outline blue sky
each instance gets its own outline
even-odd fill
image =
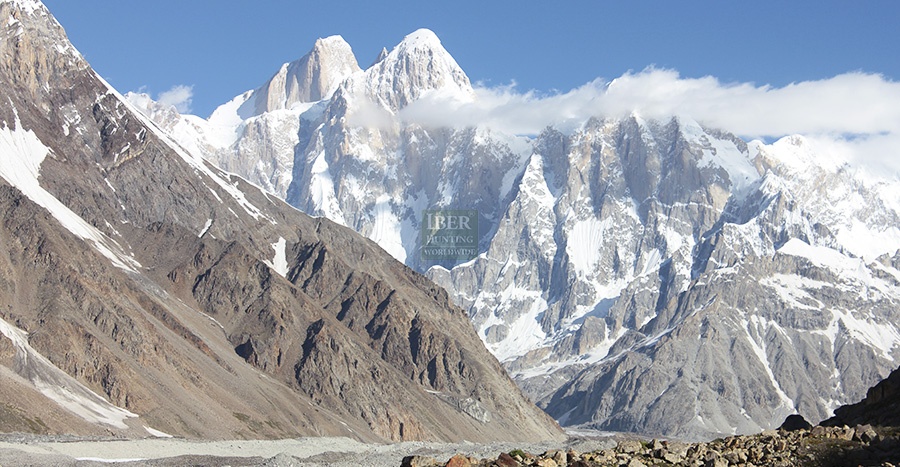
[[[205,117],[219,104],[266,81],[283,63],[304,56],[317,38],[340,33],[352,46],[362,67],[366,67],[383,47],[391,48],[407,34],[421,27],[431,28],[473,81],[495,88],[515,82],[517,92],[536,90],[540,94],[564,93],[599,78],[611,79],[652,66],[678,71],[682,78],[716,77],[720,83],[750,83],[783,87],[791,83],[824,79],[855,71],[882,74],[888,82],[900,79],[900,34],[896,25],[900,17],[900,1],[776,1],[754,2],[714,1],[536,1],[372,2],[259,0],[253,2],[229,0],[158,0],[151,2],[112,0],[43,0],[66,29],[72,42],[110,83],[122,92],[142,89],[155,97],[177,85],[192,86],[191,112]]]

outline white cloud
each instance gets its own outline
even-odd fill
[[[349,108],[348,117],[348,123],[352,125],[367,128],[383,130],[392,128],[396,125],[396,121],[391,113],[383,107],[376,104],[367,99],[363,98],[355,100],[353,104]]]
[[[808,140],[819,154],[832,160],[847,162],[852,166],[862,169],[874,178],[900,181],[900,131],[849,137],[845,136],[823,134],[808,136]]]
[[[453,126],[486,125],[512,134],[536,134],[549,125],[564,130],[575,128],[591,117],[620,117],[635,112],[645,118],[664,120],[676,115],[686,115],[708,126],[723,129],[747,138],[776,138],[792,134],[803,134],[821,141],[832,141],[847,161],[878,164],[900,173],[900,84],[876,74],[849,73],[822,80],[793,83],[784,87],[760,86],[750,83],[723,83],[714,77],[682,78],[677,71],[649,68],[637,73],[628,73],[612,81],[596,80],[565,93],[546,95],[517,91],[514,86],[476,89],[477,98],[471,102],[460,102],[433,94],[413,103],[399,113],[400,119],[428,126]]]
[[[191,109],[193,93],[193,86],[179,85],[175,85],[170,89],[160,93],[157,97],[157,103],[164,105],[170,105],[175,107],[178,112],[183,114],[190,113]]]

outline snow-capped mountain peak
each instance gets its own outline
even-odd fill
[[[323,38],[319,38],[314,42],[313,52],[326,52],[330,50],[338,50],[351,51],[351,47],[344,39],[341,35],[334,35]]]
[[[50,13],[38,2],[1,2],[0,7],[0,247],[0,380],[6,409],[18,414],[15,422],[0,419],[0,430],[12,431],[40,415],[48,423],[27,430],[78,435],[169,436],[144,422],[179,436],[214,439],[241,437],[348,436],[363,442],[422,440],[443,442],[565,439],[559,427],[520,393],[483,346],[465,316],[437,288],[352,231],[303,214],[199,157],[204,141],[178,145],[191,132],[202,136],[201,118],[180,115],[170,106],[159,106],[144,95],[122,96],[79,57]],[[235,157],[294,154],[303,105],[244,119]],[[139,112],[137,106],[175,119],[169,135]],[[337,319],[326,302],[358,303]],[[357,324],[382,321],[376,338]],[[248,140],[284,145],[264,153]],[[251,92],[225,106],[246,101]],[[310,82],[329,82],[316,74]],[[351,384],[365,390],[345,392]]]
[[[252,115],[259,115],[273,110],[290,109],[296,104],[314,102],[330,98],[341,82],[354,72],[361,71],[349,44],[340,36],[336,35],[318,39],[310,52],[294,62],[287,63],[264,85],[256,91],[252,103]]]
[[[330,218],[369,237],[397,259],[431,276],[469,313],[482,338],[537,401],[565,424],[693,436],[756,431],[777,426],[788,412],[821,419],[840,402],[853,400],[887,371],[900,346],[895,303],[900,295],[898,248],[900,244],[900,183],[874,182],[835,157],[838,149],[815,136],[790,136],[773,143],[751,142],[685,115],[654,119],[634,111],[622,118],[599,115],[562,131],[551,128],[532,138],[505,135],[493,129],[428,126],[412,117],[444,104],[475,98],[469,79],[433,32],[419,29],[364,71],[348,76],[330,100],[311,107],[290,125],[280,125],[286,111],[272,111],[248,121],[229,168],[255,179],[261,161],[275,167],[289,203],[309,213]],[[433,261],[423,258],[420,226],[424,210],[463,209],[478,212],[478,255],[468,261]]]
[[[302,116],[308,112],[322,112],[317,104],[328,100],[349,76],[362,73],[350,45],[339,35],[318,39],[311,50],[299,59],[285,64],[263,85],[256,89],[247,91],[217,108],[208,119],[187,115],[181,115],[173,108],[160,105],[145,95],[129,93],[128,98],[138,109],[166,130],[186,149],[193,154],[212,161],[226,170],[243,174],[252,182],[268,191],[283,197],[291,180],[294,152]]]
[[[434,32],[425,28],[421,28],[407,35],[397,47],[398,50],[431,49],[443,48],[440,40]]]
[[[474,92],[467,76],[455,60],[443,46],[435,33],[427,29],[420,29],[408,35],[392,50],[383,58],[366,71],[365,88],[370,98],[392,112],[396,112],[427,93],[436,91],[449,94],[467,100],[474,97]]]
[[[387,49],[388,48],[382,48],[378,55],[375,59],[370,66],[371,67],[372,67],[379,63],[386,58],[389,53]]]

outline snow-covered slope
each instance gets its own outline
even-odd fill
[[[360,70],[350,47],[339,35],[316,40],[312,50],[298,60],[285,64],[261,87],[244,93],[219,107],[206,119],[191,115],[180,115],[174,107],[161,105],[153,101],[146,94],[128,93],[127,99],[142,112],[162,127],[181,145],[192,153],[205,158],[226,170],[240,174],[253,183],[283,198],[291,181],[295,148],[299,142],[300,121],[318,118],[326,101],[346,78]]]
[[[367,97],[383,109],[396,112],[427,94],[436,93],[464,100],[473,98],[474,94],[469,79],[453,58],[443,47],[439,39],[431,30],[420,29],[408,35],[392,50],[368,69],[358,83],[349,83],[350,93]],[[352,89],[358,86],[363,89]]]
[[[26,333],[0,318],[0,334],[11,340],[16,349],[16,368],[19,374],[31,382],[46,397],[87,421],[120,429],[127,429],[126,419],[137,418],[138,415],[114,405],[77,381],[54,365],[29,345]]]
[[[481,338],[535,401],[563,423],[695,437],[776,427],[786,414],[798,411],[810,419],[824,419],[836,405],[852,401],[890,371],[898,343],[900,279],[900,176],[873,177],[825,154],[830,151],[795,135],[772,143],[749,142],[681,115],[665,120],[597,116],[566,132],[549,128],[535,137],[512,136],[486,126],[459,128],[425,126],[405,119],[408,110],[428,100],[463,103],[477,100],[467,77],[432,32],[419,29],[363,71],[348,74],[332,96],[302,113],[295,140],[250,137],[256,148],[294,146],[286,200],[307,213],[324,216],[363,233],[395,257],[439,282],[469,314]],[[479,255],[470,261],[425,261],[421,254],[420,225],[425,208],[475,209],[479,216]],[[217,110],[210,123],[242,106],[251,93]],[[277,110],[253,118],[277,118]]]
[[[186,118],[137,94],[127,99],[102,80],[70,45],[62,28],[39,1],[0,0],[0,392],[3,396],[0,430],[127,436],[179,436],[193,438],[294,438],[300,436],[345,436],[368,442],[561,439],[564,435],[553,420],[527,400],[480,341],[464,312],[450,303],[444,291],[350,229],[302,213],[268,193],[204,160],[202,149],[233,136],[209,129],[236,123],[233,141],[240,148],[255,128],[270,129],[285,114],[315,103],[289,103],[295,94],[287,83],[283,100],[291,109],[273,109],[238,121],[241,106],[257,93],[251,92],[227,104],[210,120]],[[335,80],[313,65],[310,93],[330,91]],[[289,152],[299,135],[283,135]],[[340,43],[329,39],[321,49]]]
[[[528,147],[518,138],[496,134],[486,129],[429,129],[403,123],[400,113],[406,105],[426,96],[466,101],[475,97],[467,77],[431,30],[418,30],[411,34],[367,70],[348,77],[325,107],[320,117],[302,128],[300,141],[296,149],[292,182],[287,194],[288,202],[312,214],[321,215],[353,228],[376,241],[397,259],[419,268],[419,226],[422,210],[427,207],[456,205],[479,210],[481,231],[489,231],[503,199],[511,191],[510,175],[524,164]]]
[[[605,238],[620,236],[604,248],[597,276],[585,282],[577,271],[563,275],[570,282],[547,287],[551,310],[558,305],[560,320],[543,318],[548,339],[506,365],[550,413],[570,424],[582,424],[603,429],[630,429],[663,434],[673,431],[694,438],[776,427],[788,413],[798,412],[813,420],[825,419],[836,406],[858,398],[892,368],[900,340],[895,302],[900,298],[896,257],[900,244],[890,240],[899,216],[882,194],[896,192],[897,184],[867,180],[864,175],[845,166],[836,169],[809,160],[799,174],[775,160],[789,158],[803,138],[789,138],[768,146],[755,143],[748,146],[721,132],[705,130],[699,135],[694,124],[681,117],[664,127],[638,123],[644,148],[621,144],[638,136],[626,129],[611,149],[618,159],[601,164],[614,173],[603,181],[605,197],[634,200],[636,215],[630,219],[616,217],[628,212],[602,202],[603,219],[614,219],[615,230]],[[567,331],[565,323],[578,323],[580,312],[566,314],[579,299],[589,311],[583,323]],[[855,236],[885,239],[866,253],[855,242]],[[710,147],[730,158],[710,167]],[[732,184],[735,174],[746,175],[749,161],[757,175]],[[608,295],[590,293],[615,284],[625,284]],[[573,142],[567,158],[571,161],[581,153]],[[857,229],[847,242],[842,232],[848,225]],[[622,179],[628,190],[616,193],[616,179]],[[637,174],[627,166],[637,158],[641,163]],[[573,239],[564,227],[555,238]],[[603,319],[589,327],[590,317]],[[640,184],[628,186],[629,178]],[[621,163],[621,175],[614,174]]]

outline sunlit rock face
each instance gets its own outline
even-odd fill
[[[236,151],[218,162],[253,180],[262,165],[284,188],[271,191],[305,212],[330,219],[362,233],[394,257],[443,286],[456,304],[467,310],[479,336],[529,396],[563,424],[695,438],[776,428],[788,414],[798,412],[811,421],[823,420],[839,405],[861,399],[866,389],[889,373],[900,337],[895,303],[900,297],[898,206],[900,187],[831,161],[802,137],[788,137],[770,144],[742,140],[725,129],[713,129],[684,115],[660,120],[643,119],[638,113],[613,117],[601,115],[565,129],[548,128],[536,135],[509,135],[487,124],[431,125],[428,112],[478,104],[479,94],[434,34],[423,29],[410,35],[365,70],[349,73],[330,97],[296,110],[283,131],[262,131],[252,119],[240,124],[232,144],[274,153],[244,166]],[[428,209],[478,210],[479,254],[470,260],[424,260],[421,252],[423,212]],[[219,117],[250,98],[240,97],[216,111]],[[282,119],[277,110],[256,115],[255,119]]]
[[[314,218],[202,158],[205,149],[231,139],[240,148],[252,134],[258,141],[285,138],[284,150],[291,152],[300,135],[281,132],[280,118],[308,101],[246,117],[231,128],[225,125],[255,93],[242,96],[209,120],[181,116],[138,95],[123,97],[105,83],[69,43],[61,27],[38,0],[0,1],[0,308],[0,391],[4,396],[0,430],[145,437],[167,435],[207,439],[291,438],[303,436],[341,436],[369,442],[412,440],[451,441],[533,441],[564,438],[557,424],[524,396],[479,339],[464,311],[451,303],[445,291],[352,230],[323,218]],[[308,88],[312,100],[330,91],[336,78],[313,65]],[[297,87],[285,86],[285,99],[305,99]],[[188,140],[212,127],[207,139]],[[137,110],[138,106],[161,123],[154,123]]]

